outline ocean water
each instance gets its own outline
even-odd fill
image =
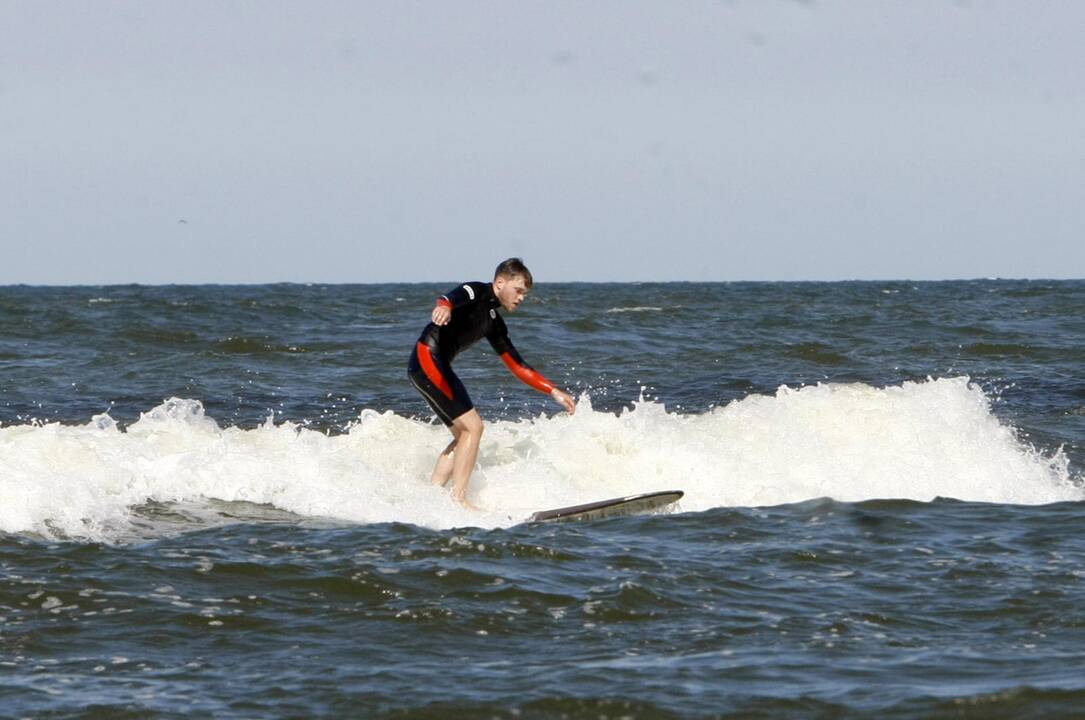
[[[1077,717],[1085,695],[1085,281],[986,281],[926,283],[540,284],[522,310],[506,316],[513,341],[529,362],[580,399],[574,416],[513,378],[483,342],[455,363],[488,425],[469,494],[481,512],[463,510],[427,482],[434,458],[450,437],[406,381],[405,361],[437,295],[445,284],[0,288],[0,717],[470,717]],[[684,500],[667,514],[568,524],[524,524],[534,510],[668,488],[685,490]]]

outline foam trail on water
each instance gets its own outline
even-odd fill
[[[889,497],[928,501],[938,496],[985,502],[1035,504],[1085,498],[1061,451],[1045,454],[1023,442],[991,412],[989,399],[964,377],[877,388],[859,384],[780,388],[773,396],[751,396],[699,415],[669,414],[661,404],[645,401],[618,415],[593,411],[586,397],[575,414],[488,424],[470,494],[486,510],[474,514],[451,503],[446,492],[428,485],[433,461],[450,437],[444,428],[366,409],[347,434],[330,436],[288,423],[250,429],[220,428],[196,400],[170,399],[122,432],[106,414],[83,426],[23,425],[0,427],[0,531],[108,539],[123,533],[133,508],[151,501],[177,503],[217,500],[267,504],[298,515],[363,523],[401,521],[439,529],[467,525],[494,527],[515,524],[535,510],[663,489],[685,489],[681,510],[782,504],[826,496],[846,502]]]

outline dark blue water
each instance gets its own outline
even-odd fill
[[[1085,542],[1080,538],[1085,430],[1085,282],[976,281],[937,283],[539,285],[525,309],[507,318],[513,341],[531,364],[581,398],[574,418],[509,375],[486,346],[456,362],[488,426],[471,491],[484,512],[470,514],[427,485],[429,469],[446,436],[403,377],[407,354],[441,285],[338,286],[1,288],[0,304],[0,717],[95,717],[1076,717],[1085,695]],[[518,524],[534,509],[674,486],[688,492],[674,514],[561,525]]]

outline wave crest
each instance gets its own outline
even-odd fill
[[[0,428],[0,530],[92,539],[115,539],[131,526],[133,509],[148,503],[244,502],[268,505],[301,516],[365,523],[399,521],[437,528],[471,525],[498,527],[522,521],[535,510],[660,489],[685,489],[681,510],[696,511],[723,506],[764,506],[828,497],[845,502],[894,497],[927,502],[937,497],[998,503],[1037,504],[1085,498],[1062,451],[1045,453],[1024,442],[992,413],[989,398],[966,378],[949,378],[878,388],[860,384],[780,388],[774,395],[752,396],[695,416],[672,413],[659,403],[643,401],[618,415],[594,411],[585,396],[576,414],[490,423],[471,485],[472,498],[487,511],[473,514],[452,504],[445,493],[428,485],[433,460],[448,440],[445,428],[365,409],[347,433],[334,436],[270,419],[258,429],[221,428],[197,400],[170,398],[121,431],[108,415],[96,416],[84,426],[19,425]]]

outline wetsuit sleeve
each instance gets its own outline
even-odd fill
[[[461,285],[449,291],[437,299],[437,304],[447,307],[451,310],[473,302],[482,295],[485,288],[484,283],[470,282]]]
[[[509,340],[507,330],[503,321],[499,320],[487,338],[495,351],[513,374],[524,383],[543,393],[549,394],[555,387],[549,380],[529,366],[523,359]]]

